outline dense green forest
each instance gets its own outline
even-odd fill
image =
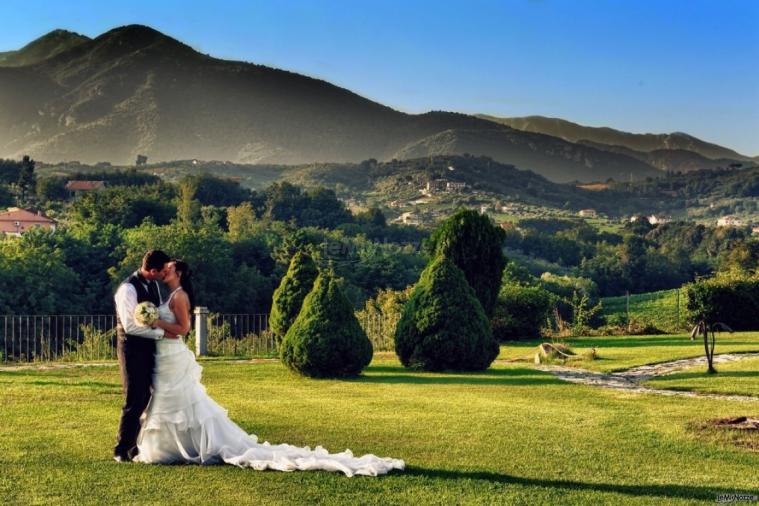
[[[147,171],[103,167],[64,172],[47,168],[40,175],[33,160],[0,161],[0,200],[5,207],[16,204],[42,210],[59,222],[56,232],[31,231],[18,238],[7,238],[0,243],[0,313],[111,313],[111,294],[115,284],[136,267],[144,250],[159,247],[195,266],[199,302],[218,312],[268,313],[273,293],[296,250],[307,250],[321,266],[332,265],[348,298],[358,308],[381,290],[401,290],[416,282],[429,257],[424,245],[429,229],[387,223],[386,210],[371,206],[349,209],[339,197],[339,189],[307,184],[312,179],[302,176],[302,186],[279,180],[255,190],[241,184],[239,179],[186,172],[173,179]],[[609,230],[577,218],[516,219],[506,228],[503,246],[510,261],[505,277],[524,286],[540,286],[568,302],[576,290],[592,298],[675,288],[698,277],[721,271],[754,270],[759,263],[759,246],[746,227],[716,227],[690,222],[675,222],[653,226],[642,220]],[[365,180],[365,189],[377,192],[378,185],[397,197],[412,180],[415,185],[435,174],[458,177],[477,189],[494,183],[487,176],[505,170],[512,193],[559,203],[575,195],[591,193],[569,185],[557,185],[532,174],[477,157],[457,157],[386,164],[366,161],[359,176],[334,167],[321,173],[326,186],[334,186],[336,174],[342,174],[347,189],[350,178]],[[71,179],[105,180],[107,188],[70,198],[64,185]],[[694,175],[696,183],[684,184],[678,192],[725,192],[717,185],[707,186],[714,176],[714,171]],[[616,188],[593,193],[618,192],[652,194],[660,190],[667,179]],[[754,169],[723,173],[738,191],[749,191]]]

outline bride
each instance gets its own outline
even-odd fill
[[[139,452],[134,461],[145,463],[184,463],[207,464],[224,463],[261,470],[293,471],[298,470],[322,470],[343,472],[346,476],[384,474],[393,469],[404,469],[403,460],[366,455],[355,458],[349,449],[341,453],[331,454],[318,445],[314,450],[284,444],[272,445],[267,442],[259,443],[256,435],[249,435],[228,418],[226,411],[208,396],[201,382],[201,369],[193,354],[181,339],[165,339],[157,342],[152,398],[146,411],[137,443]],[[167,301],[159,307],[159,319],[152,325],[177,335],[185,335],[190,329],[190,313],[194,303],[191,285],[191,272],[187,264],[180,260],[167,264],[164,281],[172,292]]]

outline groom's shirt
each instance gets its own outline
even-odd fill
[[[128,279],[119,286],[114,297],[117,314],[120,322],[123,327],[125,334],[138,336],[151,339],[162,339],[164,336],[164,330],[159,328],[155,329],[137,324],[134,318],[134,312],[138,302],[137,292],[134,285]],[[150,293],[154,290],[158,295],[158,300],[160,305],[160,291],[155,281],[147,280],[135,272],[138,284],[140,282],[147,292]]]

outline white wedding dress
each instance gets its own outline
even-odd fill
[[[378,476],[394,469],[404,470],[404,460],[378,457],[370,454],[355,458],[349,449],[341,453],[331,454],[318,445],[313,451],[308,447],[298,447],[286,444],[272,445],[267,442],[259,443],[257,436],[248,434],[228,418],[227,411],[210,398],[201,382],[201,367],[196,361],[193,353],[181,339],[164,339],[157,342],[152,398],[143,416],[142,428],[138,438],[138,451],[135,462],[168,464],[174,463],[216,464],[224,463],[261,470],[293,471],[298,470],[320,470],[342,472],[347,476],[360,475]],[[166,302],[158,307],[160,319],[174,323],[176,319],[169,306],[176,289]]]

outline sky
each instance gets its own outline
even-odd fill
[[[540,115],[558,117],[591,126],[607,126],[627,131],[657,133],[682,131],[751,156],[759,155],[759,0],[470,0],[454,1],[376,0],[180,1],[136,0],[117,2],[82,0],[1,0],[0,51],[16,49],[51,30],[62,28],[94,37],[114,27],[133,23],[146,24],[213,56],[263,64],[320,78],[402,111],[412,113],[441,110],[508,116]]]

